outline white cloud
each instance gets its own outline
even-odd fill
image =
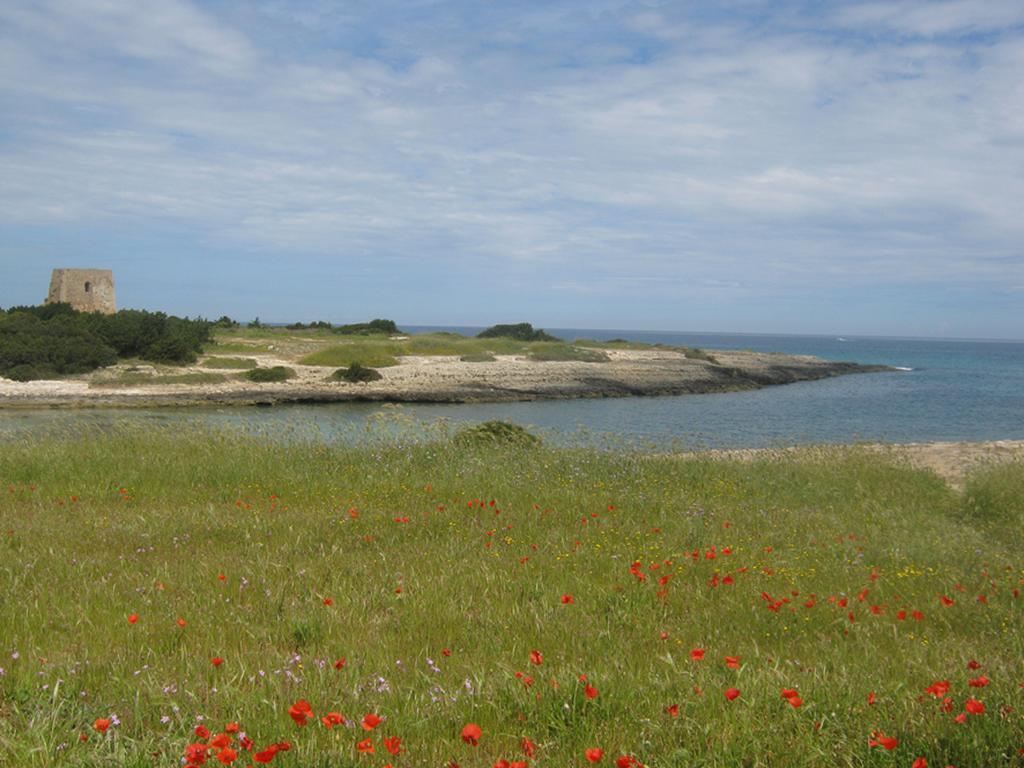
[[[670,18],[665,8],[630,14],[614,2],[581,14],[550,9],[500,24],[448,16],[399,23],[388,4],[371,40],[353,40],[364,19],[353,5],[340,19],[328,5],[279,3],[264,9],[289,26],[287,47],[275,36],[177,0],[48,2],[0,7],[0,67],[0,107],[7,106],[0,151],[0,225],[145,227],[151,221],[191,232],[215,249],[270,248],[285,253],[345,253],[414,264],[426,258],[487,270],[547,267],[564,273],[590,274],[595,292],[640,291],[651,282],[705,292],[775,290],[839,281],[902,282],[936,279],[987,285],[1020,284],[1024,145],[1024,42],[1014,30],[982,42],[950,43],[937,36],[1002,29],[1021,20],[1010,3],[857,4],[836,12],[833,30],[782,12],[778,28],[753,30],[740,19]],[[850,30],[890,30],[927,39],[861,39]],[[343,35],[347,45],[301,42],[327,28]]]

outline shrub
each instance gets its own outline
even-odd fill
[[[507,337],[522,341],[562,341],[540,329],[535,330],[530,323],[519,323],[517,324],[501,324],[492,326],[478,334],[476,338],[484,338]]]
[[[715,356],[700,348],[690,348],[688,347],[684,349],[685,358],[703,360],[716,365],[720,363]]]
[[[98,335],[82,325],[74,313],[57,313],[44,320],[32,312],[12,311],[0,317],[0,375],[22,381],[88,372],[97,368],[113,364],[117,361],[117,352]]]
[[[213,323],[214,327],[230,329],[233,328],[238,328],[240,324],[225,314]]]
[[[367,323],[362,323],[342,325],[333,328],[334,332],[346,335],[360,335],[383,334],[391,335],[401,333],[394,321],[386,319],[374,319]]]
[[[489,353],[479,353],[477,354],[469,354],[460,357],[460,361],[465,362],[477,363],[480,362],[492,362],[496,361],[496,357]]]
[[[523,447],[535,447],[541,444],[541,439],[519,425],[499,420],[491,420],[469,427],[463,428],[457,432],[454,439],[456,443],[461,445]]]
[[[295,322],[286,326],[287,329],[292,330],[323,329],[332,329],[332,324],[325,321],[314,321],[310,323]]]
[[[332,378],[346,381],[354,383],[362,383],[380,380],[384,377],[374,368],[362,366],[359,362],[354,362],[348,367],[339,369],[332,374]]]
[[[244,376],[251,381],[260,383],[277,382],[287,381],[295,376],[295,371],[289,367],[281,366],[275,366],[268,368],[255,368],[246,372]]]

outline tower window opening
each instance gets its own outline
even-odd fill
[[[91,291],[91,282],[86,282],[84,286],[84,289],[86,293],[92,292]]]

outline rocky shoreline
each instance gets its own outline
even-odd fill
[[[291,365],[297,377],[283,383],[261,384],[237,378],[214,384],[163,384],[157,377],[143,385],[110,386],[93,375],[57,381],[16,382],[0,379],[0,407],[139,407],[215,405],[272,405],[290,403],[329,403],[351,401],[462,403],[695,394],[745,390],[858,373],[893,371],[886,366],[827,361],[812,357],[742,351],[711,351],[712,360],[694,359],[670,350],[608,350],[608,362],[548,361],[540,362],[519,356],[500,356],[492,362],[465,362],[456,357],[402,357],[399,365],[380,369],[381,381],[355,384],[329,380],[330,369],[318,366],[304,366],[266,356],[260,365]],[[191,368],[182,370],[196,372],[204,369]]]

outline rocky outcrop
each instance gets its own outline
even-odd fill
[[[295,380],[265,385],[236,379],[216,384],[152,384],[114,389],[90,386],[89,380],[21,383],[0,381],[0,406],[155,406],[216,404],[258,405],[355,401],[464,403],[587,398],[676,395],[744,390],[851,374],[894,370],[887,367],[821,360],[813,357],[738,351],[713,351],[714,361],[688,358],[674,350],[607,350],[609,361],[597,363],[570,361],[539,362],[516,356],[502,356],[489,363],[468,363],[452,357],[406,357],[399,365],[381,369],[381,381],[354,384],[329,379],[330,369],[269,359],[259,361],[263,365],[288,363],[298,372]]]

